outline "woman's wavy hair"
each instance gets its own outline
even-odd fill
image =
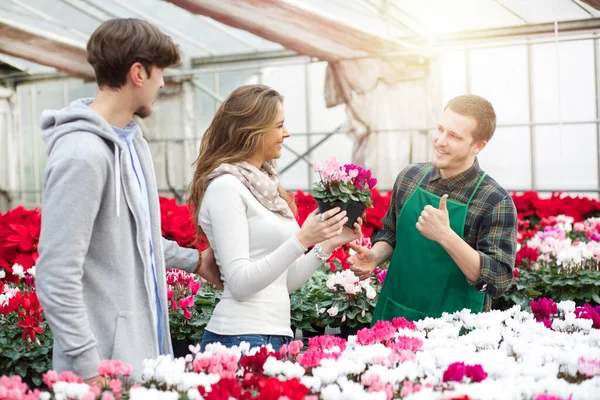
[[[195,172],[190,187],[188,201],[199,238],[204,235],[199,223],[199,214],[202,201],[208,185],[208,176],[215,168],[225,163],[231,164],[249,160],[261,145],[264,135],[276,126],[276,120],[279,104],[283,104],[283,98],[276,90],[264,85],[253,84],[242,86],[233,91],[221,105],[217,111],[202,138],[198,157],[195,162]],[[278,190],[279,194],[288,204],[293,213],[296,214],[297,208],[291,195],[279,185]]]

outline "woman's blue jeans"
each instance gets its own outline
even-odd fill
[[[274,335],[247,334],[241,335],[221,335],[205,330],[203,336],[201,344],[201,352],[205,351],[206,345],[213,343],[219,342],[226,347],[239,346],[241,342],[248,342],[251,348],[271,344],[275,351],[279,351],[283,344],[289,344],[292,338],[288,336]]]

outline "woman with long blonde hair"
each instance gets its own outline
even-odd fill
[[[210,343],[219,342],[227,346],[237,345],[244,340],[252,346],[271,344],[276,350],[291,339],[289,294],[302,285],[334,249],[361,236],[360,221],[352,229],[343,227],[347,220],[346,213],[337,208],[319,215],[315,209],[300,228],[295,218],[296,209],[292,197],[279,185],[279,177],[272,164],[280,157],[283,143],[290,134],[284,125],[283,98],[276,90],[263,85],[246,85],[234,90],[221,105],[202,138],[189,200],[200,235],[206,235],[213,250],[224,281],[224,291],[205,330],[202,342],[202,350]]]

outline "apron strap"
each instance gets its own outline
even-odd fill
[[[423,175],[419,181],[416,188],[418,188],[420,187],[422,182],[432,168],[434,166],[430,165],[425,171]]]
[[[478,181],[478,182],[466,204],[468,208],[468,205],[469,207],[471,201],[481,184],[486,175],[486,173],[484,172]]]

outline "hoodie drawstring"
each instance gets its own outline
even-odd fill
[[[119,147],[115,142],[115,153],[114,151],[115,158],[115,182],[116,210],[116,214],[118,218],[120,215],[120,192],[121,188],[120,175],[120,154]]]

